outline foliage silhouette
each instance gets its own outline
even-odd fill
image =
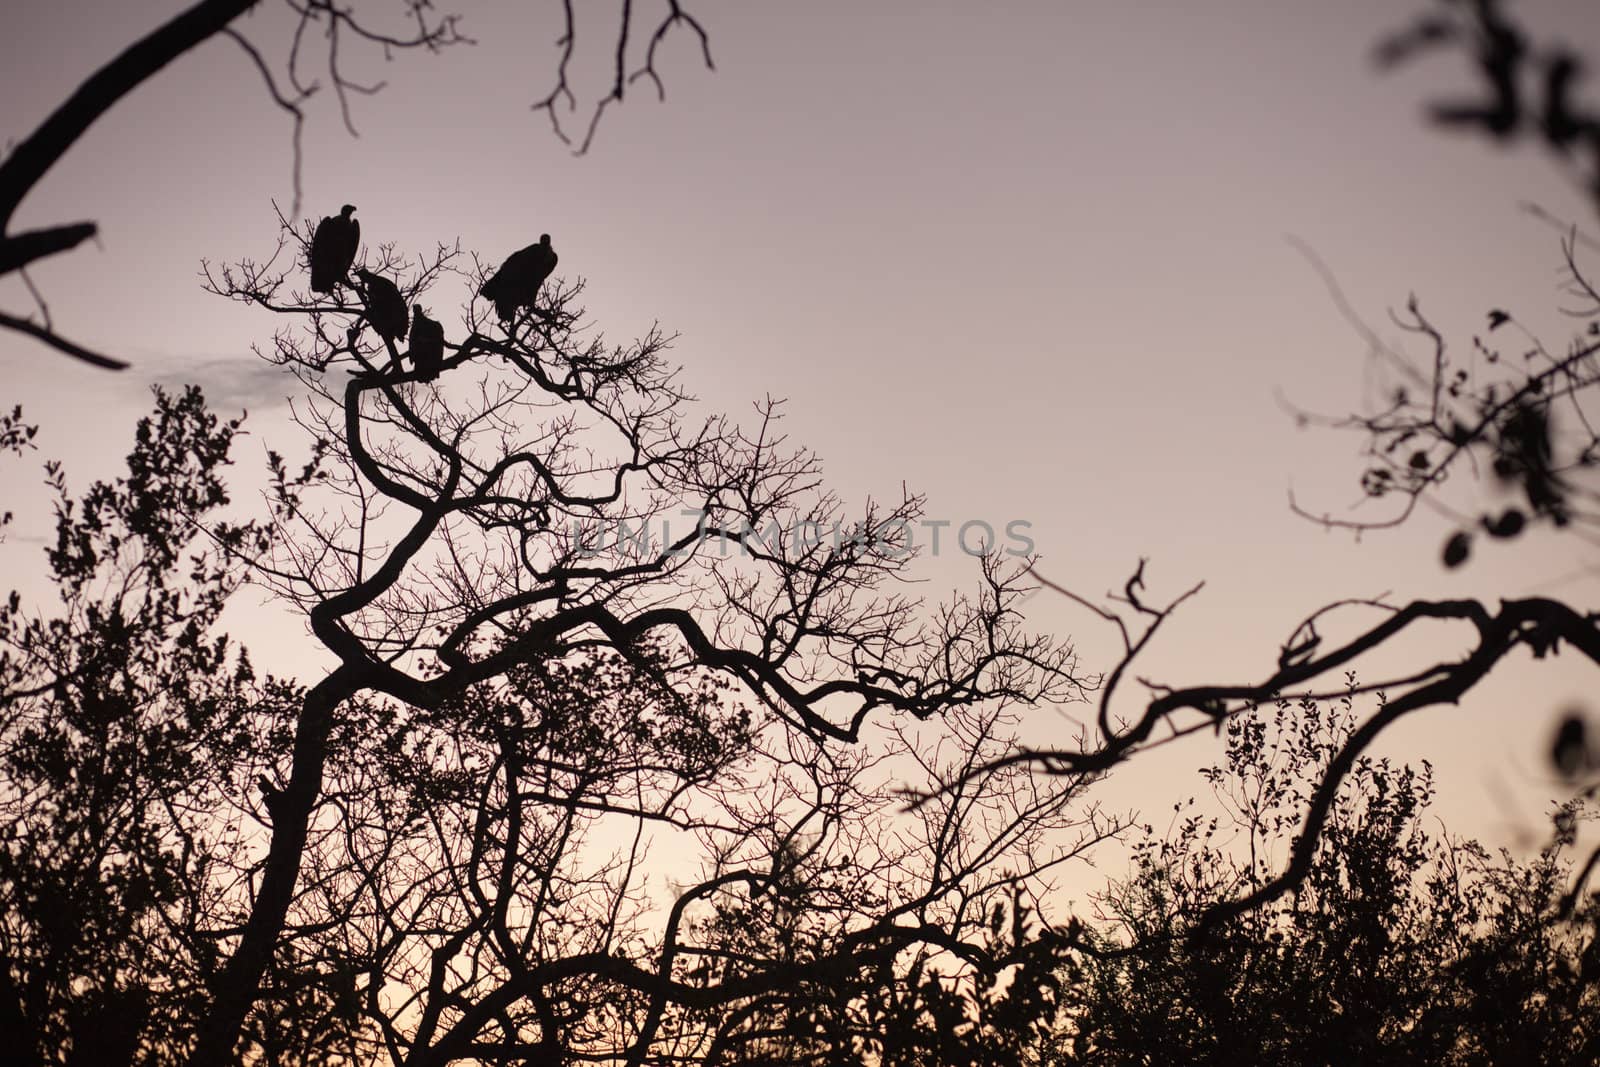
[[[33,610],[15,593],[0,608],[0,771],[7,785],[0,806],[0,1030],[10,1063],[183,1063],[220,964],[218,948],[243,917],[252,873],[251,838],[263,814],[247,795],[248,782],[285,745],[299,693],[291,683],[257,677],[242,649],[214,631],[224,603],[245,576],[237,556],[265,548],[266,528],[224,520],[229,495],[221,477],[241,425],[216,419],[193,388],[176,397],[157,391],[155,413],[141,422],[125,475],[71,499],[60,466],[47,465],[57,499],[56,544],[49,552],[49,574],[61,601],[54,610]],[[286,946],[266,976],[277,1018],[251,1020],[252,1041],[264,1054],[306,1063],[345,1062],[350,1028],[333,974]]]
[[[1363,758],[1339,792],[1306,881],[1289,896],[1191,937],[1207,909],[1273,877],[1273,859],[1298,831],[1309,791],[1359,722],[1349,693],[1334,704],[1283,700],[1229,720],[1225,763],[1204,772],[1225,815],[1205,815],[1190,802],[1173,806],[1173,827],[1165,837],[1149,832],[1134,849],[1134,874],[1102,894],[1093,948],[1069,966],[1059,1048],[1045,1063],[1108,1065],[1142,1063],[1566,1064],[1595,1061],[1600,1045],[1600,901],[1591,896],[1576,913],[1564,912],[1561,893],[1571,874],[1564,859],[1580,822],[1594,819],[1593,806],[1571,801],[1557,812],[1559,833],[1537,858],[1526,864],[1428,829],[1432,771]]]

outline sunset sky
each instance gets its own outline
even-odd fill
[[[710,33],[716,72],[704,71],[691,36],[675,33],[663,50],[664,104],[642,83],[605,118],[591,152],[577,158],[528,106],[547,92],[556,59],[556,3],[439,0],[479,43],[433,56],[352,54],[351,74],[388,85],[351,103],[359,138],[345,132],[330,93],[308,104],[301,215],[314,218],[356,203],[366,242],[391,241],[413,257],[456,239],[491,262],[549,231],[566,277],[586,277],[592,318],[618,341],[661,322],[702,411],[746,412],[765,394],[787,398],[787,432],[821,453],[833,486],[849,501],[923,491],[933,519],[1028,524],[1049,578],[1093,597],[1120,585],[1142,556],[1156,598],[1205,582],[1140,672],[1176,684],[1258,680],[1300,617],[1335,598],[1560,595],[1588,610],[1600,599],[1593,546],[1544,533],[1486,550],[1461,572],[1437,565],[1452,521],[1425,511],[1403,528],[1355,539],[1294,516],[1287,498],[1340,517],[1361,516],[1359,437],[1296,426],[1287,404],[1333,415],[1367,409],[1376,395],[1364,346],[1291,236],[1312,247],[1379,335],[1419,354],[1386,319],[1412,292],[1445,334],[1464,344],[1498,306],[1561,346],[1558,232],[1518,208],[1524,200],[1592,228],[1592,207],[1537,146],[1506,152],[1426,127],[1421,105],[1434,91],[1473,84],[1458,55],[1441,55],[1383,76],[1369,62],[1373,43],[1424,5],[1383,0],[889,2],[690,2]],[[98,219],[101,241],[31,271],[63,333],[136,365],[119,376],[81,366],[16,335],[0,334],[8,395],[41,425],[40,456],[66,458],[74,486],[114,472],[155,382],[199,381],[222,410],[250,410],[240,466],[256,466],[266,447],[300,452],[283,400],[293,383],[250,355],[275,327],[271,316],[202,293],[200,263],[266,257],[275,245],[274,206],[291,207],[291,130],[238,45],[219,38],[186,56],[103,118],[24,203],[15,227]],[[1594,692],[1597,671],[1571,655],[1508,665],[1460,709],[1435,709],[1390,731],[1379,752],[1436,762],[1450,828],[1509,845],[1537,831],[1546,798],[1561,795],[1543,762],[1554,714]],[[22,0],[0,45],[0,125],[10,140],[27,134],[82,78],[183,3]],[[0,552],[10,585],[28,583],[50,521],[34,461],[0,468],[14,532]],[[1209,735],[1118,772],[1110,796],[1156,811],[1200,786],[1187,770],[1218,756]],[[1075,606],[1045,592],[1029,602],[1033,625],[1075,637],[1090,670],[1112,666],[1112,636]],[[1591,0],[1518,3],[1524,24],[1600,56],[1600,19]],[[309,640],[256,611],[246,635],[266,665],[291,672]],[[920,568],[931,599],[976,579],[976,564],[948,547]],[[241,26],[265,53],[282,55],[285,23],[273,3]],[[432,294],[433,313],[456,338],[464,285]],[[0,281],[0,306],[20,315],[32,302],[16,277]],[[612,27],[585,22],[579,40],[597,48]],[[1418,663],[1465,646],[1417,645]]]

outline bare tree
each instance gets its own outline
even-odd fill
[[[578,303],[584,283],[551,278],[537,304],[500,326],[484,303],[471,304],[441,367],[422,367],[369,327],[359,289],[314,299],[299,284],[310,229],[286,226],[273,258],[209,271],[210,290],[287,319],[264,355],[305,387],[294,415],[315,445],[301,470],[274,456],[275,550],[250,561],[258,578],[296,606],[337,665],[306,691],[292,743],[263,785],[271,845],[237,880],[249,886],[191,1062],[219,1062],[265,1008],[274,958],[288,951],[348,976],[375,1043],[397,1064],[542,1055],[635,1063],[731,1056],[782,1031],[818,1055],[883,1056],[882,1027],[867,1026],[888,975],[936,973],[996,1009],[1049,1015],[1050,998],[994,984],[1010,967],[1050,976],[1064,940],[994,935],[995,906],[1020,917],[1047,893],[1052,871],[1122,825],[1077,802],[1091,775],[1055,779],[981,765],[1009,751],[1014,710],[1081,699],[1088,686],[1068,645],[1022,632],[1016,606],[1027,589],[1024,562],[985,557],[981,589],[932,614],[893,590],[911,559],[920,498],[867,507],[853,520],[822,486],[816,457],[786,444],[769,400],[749,432],[722,415],[692,421],[659,330],[623,346],[591,334]],[[443,245],[419,264],[382,247],[362,265],[366,277],[394,279],[411,306],[464,277],[476,293],[486,272]],[[905,786],[939,798],[898,815]],[[678,851],[665,897],[654,859]]]

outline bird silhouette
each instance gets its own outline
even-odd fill
[[[347,284],[347,276],[359,247],[360,223],[352,217],[357,207],[345,204],[339,215],[322,218],[314,234],[309,255],[312,290],[319,293],[331,293],[338,284]]]
[[[414,313],[411,326],[411,341],[409,355],[414,368],[420,375],[422,380],[432,380],[437,378],[441,372],[444,355],[444,336],[442,324],[426,315],[421,305],[414,306]]]
[[[363,269],[356,272],[366,288],[367,318],[376,332],[387,341],[403,340],[407,333],[409,313],[403,298],[394,283],[383,277]]]
[[[525,247],[510,255],[495,274],[482,285],[479,294],[494,302],[498,316],[503,322],[512,319],[518,309],[533,306],[540,288],[557,264],[559,258],[551,246],[549,234],[542,234],[539,243]]]

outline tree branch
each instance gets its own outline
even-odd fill
[[[92,222],[80,222],[45,229],[28,231],[11,237],[0,237],[0,276],[21,269],[36,260],[72,249],[97,233],[97,225]]]
[[[127,362],[98,354],[60,336],[49,329],[26,319],[20,319],[0,311],[0,326],[29,335],[65,354],[103,369],[122,370],[130,366]]]
[[[231,21],[256,4],[259,0],[202,0],[123,51],[84,82],[32,135],[20,143],[0,168],[0,233],[8,226],[18,205],[32,188],[93,123],[123,97],[181,55],[224,28]]]

